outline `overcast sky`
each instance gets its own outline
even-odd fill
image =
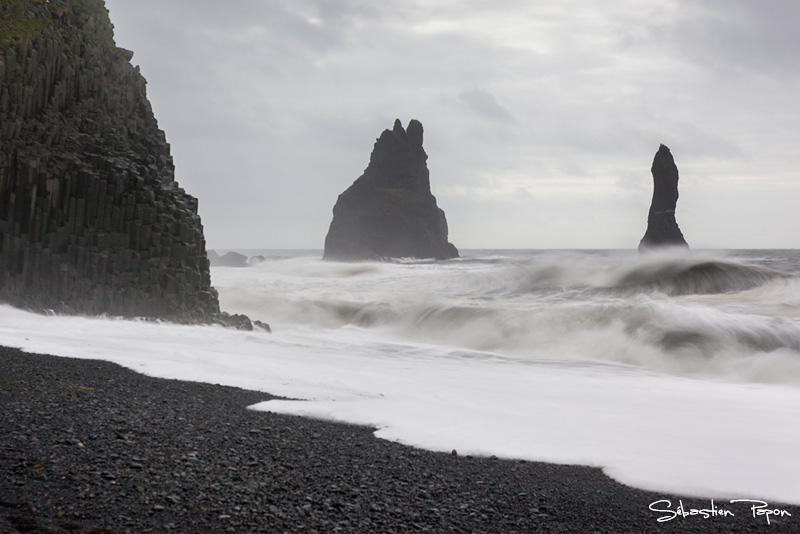
[[[644,233],[652,191],[651,162],[660,142],[670,147],[681,174],[677,221],[692,248],[800,248],[800,30],[800,3],[795,0],[365,0],[106,0],[119,46],[135,51],[132,63],[141,66],[155,114],[172,147],[178,183],[198,199],[209,248],[322,248],[337,196],[364,172],[376,138],[397,119],[422,121],[433,192],[448,218],[451,242],[460,248],[635,248]]]

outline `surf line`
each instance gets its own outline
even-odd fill
[[[656,520],[659,522],[665,522],[670,521],[678,517],[685,518],[692,516],[699,516],[705,519],[716,517],[731,517],[735,516],[734,512],[726,508],[718,507],[715,503],[713,499],[711,499],[709,508],[686,508],[680,499],[677,508],[673,509],[671,500],[663,499],[653,502],[648,506],[651,511],[663,514]],[[735,499],[729,501],[730,504],[741,503],[751,503],[750,510],[754,519],[763,516],[764,516],[768,525],[771,524],[771,516],[780,517],[791,517],[792,514],[786,510],[775,508],[770,508],[768,503],[762,500],[744,499]]]

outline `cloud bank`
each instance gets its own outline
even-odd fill
[[[608,2],[503,0],[368,2],[361,0],[237,0],[229,2],[190,0],[107,0],[118,44],[135,51],[134,60],[148,80],[148,94],[173,150],[179,183],[198,198],[210,248],[321,248],[336,198],[365,169],[375,138],[397,118],[423,122],[433,191],[449,220],[451,241],[460,248],[635,248],[644,231],[652,188],[649,167],[659,142],[670,146],[682,175],[677,220],[692,247],[733,248],[798,248],[800,186],[797,147],[800,142],[800,71],[795,66],[800,38],[792,23],[800,18],[800,4],[791,1],[751,2],[616,0]]]

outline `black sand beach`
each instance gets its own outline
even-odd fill
[[[249,532],[603,532],[800,532],[800,508],[769,504],[792,515],[781,519],[754,518],[748,505],[715,501],[715,505],[733,511],[736,516],[680,517],[659,524],[660,514],[647,509],[652,502],[669,498],[675,507],[681,497],[645,492],[623,486],[606,477],[599,469],[459,456],[422,451],[374,438],[371,429],[247,410],[247,406],[272,398],[267,394],[221,386],[146,377],[112,363],[28,354],[0,347],[0,533],[117,533],[172,532],[188,533]],[[709,509],[710,499],[682,498],[685,509]]]

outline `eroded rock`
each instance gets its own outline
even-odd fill
[[[651,169],[654,185],[654,191],[648,217],[648,224],[646,232],[638,247],[640,252],[655,248],[670,247],[688,247],[676,221],[675,212],[678,196],[678,185],[679,173],[669,148],[662,144],[655,155]]]
[[[334,260],[365,260],[407,257],[447,259],[459,256],[456,247],[448,242],[448,228],[444,212],[437,205],[435,197],[431,194],[427,157],[423,147],[423,126],[418,120],[411,120],[406,130],[397,119],[392,130],[385,130],[375,144],[368,166],[361,177],[339,196],[333,211],[334,216],[325,241],[324,258]]]

